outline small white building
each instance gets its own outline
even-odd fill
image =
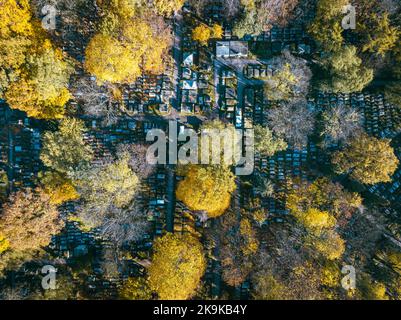
[[[236,41],[229,40],[225,41],[217,41],[216,44],[216,57],[221,58],[244,58],[248,56],[249,52],[248,46],[248,42],[246,41]]]

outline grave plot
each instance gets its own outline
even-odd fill
[[[287,194],[289,189],[294,187],[291,182],[298,179],[303,182],[313,180],[314,175],[310,169],[317,160],[317,149],[315,144],[309,140],[308,146],[300,150],[297,150],[290,147],[285,151],[279,152],[270,157],[265,157],[255,153],[255,171],[262,175],[271,182],[276,194]],[[267,210],[267,221],[282,222],[284,217],[289,213],[285,206],[285,197],[281,197],[280,199],[269,196],[259,196],[261,201],[260,205]],[[242,201],[245,207],[249,205],[256,194],[255,185],[255,172],[251,178],[252,182],[252,190],[242,194]]]
[[[245,66],[243,72],[244,76],[250,79],[262,79],[267,77],[268,76],[272,75],[273,70],[267,65],[265,64],[260,63],[254,64],[252,63]]]
[[[175,210],[174,221],[174,233],[187,234],[187,233],[195,235],[199,235],[198,229],[202,228],[202,223],[195,217],[193,215],[190,210],[185,209],[185,205],[180,205],[179,202],[176,206]]]
[[[125,87],[122,94],[124,107],[130,114],[166,114],[168,110],[168,106],[173,95],[174,91],[172,81],[172,69],[170,66],[164,74],[156,75],[144,75],[140,77],[133,83],[126,86]]]
[[[0,170],[7,171],[8,167],[9,143],[8,142],[8,121],[6,113],[7,108],[5,104],[0,102],[0,135]]]
[[[236,76],[232,70],[226,69],[221,69],[219,77],[219,100],[220,114],[220,118],[226,119],[229,122],[233,123],[235,118],[235,110],[238,104],[237,95],[237,89],[238,81]]]
[[[263,89],[259,87],[246,87],[244,90],[244,108],[243,112],[244,116],[244,121],[250,128],[254,124],[263,124],[263,106],[264,102]]]
[[[255,155],[254,173],[249,180],[251,188],[244,188],[241,194],[241,205],[248,208],[256,194],[255,189],[255,185],[256,181],[255,172],[262,175],[271,182],[275,192],[285,194],[288,189],[292,187],[290,182],[294,179],[300,179],[300,181],[307,181],[313,179],[314,175],[310,169],[316,164],[318,155],[317,147],[314,141],[310,140],[307,146],[299,150],[295,149],[290,146],[284,151],[278,152],[274,155],[270,157],[263,156],[256,152]],[[244,90],[244,121],[247,127],[251,127],[256,124],[262,125],[266,125],[266,118],[270,109],[278,103],[264,102],[263,88],[259,87],[246,87]],[[285,199],[276,199],[272,197],[260,197],[261,203],[260,205],[267,210],[267,221],[273,221],[282,222],[285,215],[289,214],[285,207]],[[246,177],[243,181],[247,181]]]
[[[363,115],[364,127],[368,134],[381,138],[394,138],[401,130],[401,112],[392,105],[385,102],[382,94],[360,93],[345,94],[341,93],[335,94],[330,94],[319,92],[316,98],[316,103],[317,109],[322,111],[335,105],[342,104],[356,109]]]
[[[365,123],[365,128],[369,135],[370,134],[382,138],[392,138],[401,132],[401,114],[400,110],[392,105],[385,102],[382,94],[377,95],[366,93],[363,96],[363,103],[360,107],[364,115]],[[357,97],[351,97],[351,104],[353,99]]]
[[[207,16],[211,22],[221,23],[224,19],[223,6],[222,0],[212,0],[214,1],[209,1],[208,4],[205,9],[205,16]]]
[[[17,190],[23,187],[34,187],[36,178],[38,173],[42,169],[42,164],[40,160],[41,138],[41,130],[35,127],[31,127],[31,120],[24,113],[12,110],[8,124],[9,126],[8,132],[9,136],[8,143],[8,164],[10,168],[10,172],[12,176],[10,180],[13,190]]]
[[[214,91],[212,83],[212,61],[210,60],[210,56],[206,49],[198,46],[196,42],[192,40],[191,35],[192,31],[189,26],[184,25],[182,44],[182,59],[180,80],[180,87],[179,87],[181,99],[180,104],[180,112],[187,114],[200,114],[211,109],[212,102],[214,97],[213,93]]]
[[[255,52],[259,56],[266,59],[274,55],[280,54],[284,50],[288,50],[293,54],[301,56],[308,57],[316,51],[316,47],[312,38],[308,34],[305,27],[301,25],[295,25],[297,26],[281,27],[273,26],[272,29],[257,36],[253,37],[249,37],[251,51]]]

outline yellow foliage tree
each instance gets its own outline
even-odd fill
[[[323,285],[330,288],[334,288],[339,286],[341,282],[340,280],[341,278],[341,273],[339,268],[338,267],[335,263],[330,261],[325,264],[322,268],[321,273],[321,280]]]
[[[214,23],[211,29],[211,37],[215,39],[221,39],[223,35],[223,29],[221,25]]]
[[[64,105],[70,98],[68,87],[69,78],[73,69],[60,50],[54,48],[40,24],[32,18],[28,1],[4,0],[1,4],[2,8],[0,12],[0,97],[5,98],[11,107],[27,112],[27,116],[46,119],[61,118],[64,114]]]
[[[179,10],[184,4],[185,0],[155,0],[152,2],[154,6],[157,13],[161,15],[169,17],[170,16],[175,12]]]
[[[362,274],[358,282],[359,284],[358,288],[363,299],[370,300],[388,300],[389,298],[386,293],[386,289],[385,285],[379,282],[374,281],[368,274]]]
[[[264,85],[264,92],[267,97],[271,100],[289,100],[292,96],[295,85],[298,83],[298,79],[296,75],[291,71],[291,65],[287,62],[283,67],[283,68],[279,70],[273,74],[269,74]]]
[[[88,164],[92,158],[93,154],[91,147],[84,140],[83,135],[85,128],[84,122],[75,118],[69,118],[65,117],[60,123],[58,131],[54,132],[48,131],[43,136],[43,146],[41,151],[40,158],[45,165],[53,170],[65,175],[66,175],[77,169],[81,165]]]
[[[43,186],[44,191],[50,196],[50,201],[52,204],[59,205],[67,201],[75,200],[79,198],[79,194],[77,192],[70,179],[69,179],[62,174],[54,171],[42,173],[40,175],[40,181]]]
[[[199,42],[203,45],[206,45],[210,38],[212,33],[210,29],[207,25],[203,24],[201,24],[199,25],[193,29],[192,34],[192,39]]]
[[[177,199],[184,202],[188,207],[189,209],[197,211],[206,211],[209,217],[213,218],[223,214],[230,204],[231,197],[231,193],[236,189],[235,178],[229,168],[222,166],[190,166],[188,171],[184,180],[179,183],[176,192]]]
[[[152,293],[145,278],[141,277],[131,277],[126,281],[125,281],[119,292],[120,297],[125,300],[150,300],[152,297]]]
[[[172,42],[171,29],[167,26],[162,17],[156,15],[147,9],[142,8],[140,2],[134,3],[123,1],[114,1],[106,5],[102,6],[104,17],[99,28],[100,32],[91,39],[85,53],[86,56],[85,65],[86,70],[97,77],[98,82],[125,83],[132,83],[141,75],[143,71],[155,74],[162,73],[165,69],[168,61],[167,54]],[[169,1],[159,1],[163,8],[168,8],[162,5]]]
[[[1,0],[0,21],[0,68],[9,69],[9,68],[16,69],[24,62],[26,51],[31,42],[29,38],[33,34],[33,29],[31,23],[31,14],[29,2],[28,0],[23,0],[19,1],[13,0]]]
[[[341,185],[337,183],[333,183],[326,178],[318,178],[312,184],[305,183],[301,183],[298,188],[289,191],[287,195],[286,206],[295,216],[300,216],[311,208],[317,209],[321,211],[327,211],[337,219],[339,219],[343,216],[348,217],[361,205],[362,201],[361,197],[356,193],[345,191]]]
[[[173,300],[182,300],[190,298],[198,286],[206,268],[206,262],[201,244],[198,239],[188,234],[184,235],[173,234],[169,233],[158,239],[154,242],[154,250],[152,263],[148,269],[148,279],[151,290],[157,293],[160,299]]]
[[[0,255],[7,250],[8,250],[9,246],[10,245],[8,240],[0,233]]]
[[[9,242],[9,249],[18,252],[26,251],[31,252],[37,250],[49,244],[52,236],[58,233],[64,225],[60,218],[56,207],[50,203],[50,199],[48,195],[44,193],[42,189],[35,189],[33,192],[30,188],[11,195],[9,202],[3,205],[3,211],[0,217],[0,232]]]
[[[385,13],[381,16],[374,14],[372,16],[372,31],[368,35],[368,39],[367,43],[363,46],[362,51],[365,52],[371,52],[384,57],[387,52],[395,47],[397,43],[401,34],[397,28],[390,25],[390,21],[388,13]]]
[[[68,90],[69,77],[72,72],[72,68],[70,64],[64,60],[62,52],[58,49],[53,49],[49,40],[44,40],[42,50],[33,52],[26,58],[24,71],[20,74],[20,79],[11,84],[5,95],[10,107],[27,112],[28,116],[45,119],[63,118],[64,114],[64,106],[71,96]]]
[[[343,38],[342,34],[343,30],[340,23],[341,19],[342,8],[348,4],[348,0],[318,0],[317,5],[315,18],[309,26],[308,29],[309,33],[322,45],[324,49],[333,51],[338,50],[341,46],[343,42]]]
[[[108,35],[96,34],[91,40],[86,49],[85,67],[88,72],[96,76],[99,82],[124,83],[133,82],[137,77],[141,75],[141,71],[139,66],[140,60],[140,54],[134,52],[117,40]]]
[[[244,242],[241,249],[244,255],[248,255],[256,253],[259,247],[259,242],[257,239],[256,234],[249,220],[245,218],[243,218],[240,222],[240,234],[244,240]]]
[[[317,209],[313,208],[309,208],[307,211],[296,215],[296,217],[308,230],[312,230],[314,233],[319,234],[325,229],[333,228],[336,223],[336,219],[326,211],[321,211]]]
[[[313,239],[311,244],[322,256],[329,260],[335,260],[340,258],[343,254],[345,250],[345,242],[335,231],[329,230],[318,237]]]
[[[390,140],[371,137],[365,134],[361,134],[360,136],[355,137],[343,151],[339,151],[335,153],[332,159],[332,162],[338,173],[346,173],[350,174],[351,178],[361,183],[368,184],[375,184],[381,182],[387,182],[391,181],[391,177],[394,173],[398,166],[399,161],[395,154],[393,149],[390,145]]]

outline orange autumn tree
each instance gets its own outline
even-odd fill
[[[236,188],[235,177],[228,167],[216,165],[212,165],[208,166],[190,166],[184,180],[179,183],[176,192],[177,199],[184,202],[191,210],[207,212],[208,216],[214,218],[224,213],[230,204],[231,194]]]
[[[182,300],[190,298],[198,286],[206,268],[206,261],[204,255],[202,246],[198,239],[188,234],[182,235],[169,233],[158,239],[154,242],[153,251],[154,249],[152,263],[148,269],[148,281],[150,289],[158,294],[159,299],[166,300]]]
[[[59,217],[58,211],[55,205],[50,202],[50,197],[41,189],[26,189],[11,195],[9,202],[4,204],[2,213],[0,216],[0,234],[3,238],[2,242],[6,241],[8,250],[14,252],[30,252],[38,250],[46,246],[50,243],[52,235],[56,234],[63,228],[63,223]]]

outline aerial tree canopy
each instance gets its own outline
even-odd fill
[[[152,297],[152,293],[149,287],[148,283],[146,279],[142,277],[131,277],[126,280],[121,288],[120,287],[119,294],[120,298],[127,300],[150,300]]]
[[[156,12],[157,13],[161,15],[169,17],[170,16],[175,12],[181,9],[184,4],[185,0],[153,0],[155,1],[151,1],[151,5],[153,5]]]
[[[237,213],[231,210],[218,219],[212,231],[213,232],[212,237],[215,239],[219,239],[218,242],[220,243],[219,258],[223,267],[222,272],[222,278],[224,282],[231,286],[237,286],[244,282],[251,272],[253,267],[253,262],[258,251],[259,247],[259,239],[258,241],[256,230],[249,218],[242,214],[240,218]]]
[[[240,0],[243,8],[243,13],[239,21],[234,26],[233,33],[241,38],[245,35],[258,35],[263,32],[269,31],[274,25],[285,26],[289,21],[299,0]]]
[[[326,110],[322,114],[321,118],[322,122],[322,130],[320,134],[323,138],[323,146],[327,147],[333,144],[346,144],[350,138],[359,132],[363,131],[362,114],[354,108],[347,106],[344,104],[336,104],[338,105],[331,106]]]
[[[329,260],[334,260],[338,259],[342,256],[345,251],[345,242],[340,236],[340,235],[333,230],[329,230],[323,233],[318,237],[314,237],[316,236],[310,233],[310,237],[307,237],[306,242],[307,243],[309,242],[322,256]]]
[[[284,150],[287,148],[287,143],[281,138],[275,136],[271,130],[267,127],[263,127],[259,125],[255,125],[254,128],[255,150],[260,153],[269,156],[273,156],[276,152]]]
[[[137,77],[141,75],[141,71],[139,66],[140,60],[140,55],[122,44],[122,43],[110,36],[101,34],[96,34],[91,40],[86,49],[86,54],[85,67],[90,73],[96,76],[98,80],[112,82],[133,82]]]
[[[53,46],[38,22],[31,15],[29,1],[24,1],[7,0],[2,2],[2,9],[0,13],[1,20],[0,45],[0,97],[5,98],[11,107],[27,112],[28,116],[46,119],[62,118],[64,114],[64,106],[70,98],[68,86],[70,76],[73,71],[72,64],[61,51]]]
[[[49,194],[51,203],[59,205],[67,201],[72,201],[78,199],[79,195],[73,185],[71,180],[64,174],[60,173],[56,171],[47,171],[45,172],[41,172],[39,178],[40,178],[40,182],[45,193]]]
[[[349,174],[352,179],[364,184],[375,184],[381,182],[387,182],[391,181],[391,177],[394,173],[398,166],[399,161],[395,154],[393,149],[390,145],[390,141],[386,139],[380,139],[363,134],[361,134],[350,141],[350,144],[344,150],[336,152],[333,156],[332,162],[338,173],[344,173]]]
[[[223,214],[230,204],[231,194],[236,188],[235,177],[228,167],[217,165],[204,166],[195,165],[189,168],[184,179],[179,182],[176,192],[177,199],[184,202],[190,210],[199,211],[206,211],[209,217],[213,218]]]
[[[168,62],[167,54],[172,42],[172,36],[171,31],[162,17],[157,15],[153,11],[126,1],[114,1],[102,5],[104,16],[99,27],[99,32],[90,41],[86,49],[85,67],[88,72],[96,76],[98,82],[123,83],[129,83],[133,82],[144,72],[158,74],[163,72]],[[161,6],[163,13],[169,8],[162,5],[173,2],[161,0],[156,2]]]
[[[361,205],[361,199],[358,194],[345,191],[340,184],[330,182],[327,178],[320,178],[311,183],[302,183],[288,193],[286,201],[286,206],[293,215],[300,225],[304,227],[306,231],[303,238],[306,245],[312,248],[328,260],[335,260],[341,257],[345,250],[345,242],[336,231],[337,227],[345,226],[350,218]]]
[[[73,173],[72,178],[74,184],[80,196],[84,201],[80,211],[80,216],[85,223],[91,227],[97,227],[104,223],[105,218],[111,218],[113,212],[113,208],[124,208],[129,206],[133,200],[137,190],[139,179],[128,165],[129,156],[124,156],[116,160],[102,165],[95,165],[83,168]]]
[[[344,41],[342,33],[343,29],[341,25],[342,16],[342,8],[348,4],[348,0],[317,0],[316,16],[308,28],[309,32],[316,41],[326,50],[331,51],[335,51],[340,49]]]
[[[286,295],[286,289],[285,285],[275,278],[271,271],[265,271],[256,273],[252,278],[253,288],[252,295],[255,300],[281,300],[285,299]]]
[[[353,46],[345,46],[321,60],[321,64],[327,77],[319,85],[321,90],[335,93],[339,92],[346,93],[358,92],[363,90],[373,79],[373,70],[363,66],[362,59],[359,58],[357,54],[357,48]]]
[[[81,165],[87,164],[92,158],[93,153],[89,145],[84,141],[83,134],[85,131],[84,123],[80,120],[73,118],[65,118],[60,123],[58,131],[54,132],[45,132],[43,139],[43,145],[40,157],[43,163],[48,167],[62,174],[68,174],[77,169]]]
[[[307,102],[303,100],[299,100],[289,103],[281,104],[269,111],[267,118],[269,126],[277,137],[283,138],[287,142],[293,147],[297,149],[301,149],[307,145],[308,141],[308,136],[312,134],[315,126],[315,113],[314,109],[307,105]]]
[[[10,245],[9,240],[5,238],[5,236],[1,234],[0,235],[0,255],[4,252],[9,249]]]
[[[197,238],[187,234],[183,235],[169,233],[159,238],[154,242],[152,263],[148,269],[148,279],[151,290],[157,293],[159,299],[174,300],[183,300],[191,297],[198,286],[206,268],[206,261],[204,255],[202,246]]]
[[[292,100],[301,98],[306,96],[308,92],[310,80],[312,76],[312,72],[308,66],[306,60],[296,57],[287,51],[285,51],[282,56],[274,57],[269,62],[269,66],[274,70],[264,80],[264,92],[267,99],[275,101],[280,100]]]
[[[37,250],[49,244],[52,236],[58,233],[63,228],[63,223],[60,219],[56,206],[50,202],[50,198],[43,190],[39,189],[33,190],[28,189],[17,192],[11,195],[9,201],[3,205],[3,211],[0,217],[0,233],[7,242],[10,250],[15,251],[20,251]]]
[[[347,191],[338,183],[334,183],[326,178],[318,178],[312,183],[302,183],[295,189],[288,192],[286,203],[286,207],[295,215],[301,215],[311,209],[316,209],[319,211],[328,212],[337,219],[341,219],[342,217],[349,218],[362,203],[361,197],[356,193]]]
[[[372,13],[370,18],[368,22],[365,22],[362,26],[364,30],[364,34],[366,32],[366,39],[365,43],[362,48],[362,52],[369,52],[384,57],[386,53],[392,50],[400,40],[401,32],[396,27],[392,26],[387,11],[383,14],[376,14]]]
[[[199,42],[202,45],[207,45],[208,41],[211,39],[221,39],[221,38],[223,34],[223,30],[221,25],[215,24],[211,27],[208,26],[202,23],[195,27],[193,31],[192,32],[192,39]]]

